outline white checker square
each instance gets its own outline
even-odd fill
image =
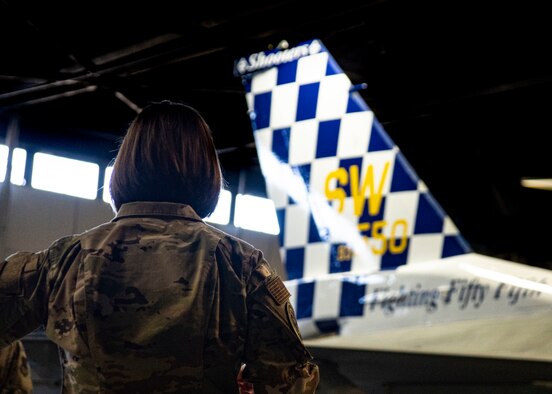
[[[325,242],[309,243],[305,249],[305,258],[303,268],[303,276],[306,278],[314,276],[328,274],[329,272],[330,250],[330,245]]]
[[[271,151],[272,143],[273,130],[269,128],[264,128],[258,130],[254,132],[254,136],[257,148],[261,148],[265,150]]]
[[[442,234],[419,234],[417,235],[413,235],[410,239],[408,254],[408,264],[413,264],[432,260],[441,259],[444,237]]]
[[[280,85],[275,87],[272,92],[270,116],[270,127],[275,129],[280,128],[289,127],[295,122],[296,116],[298,98],[299,86],[293,82],[288,84]]]
[[[316,324],[316,322],[309,317],[305,317],[305,318],[298,319],[298,325],[301,336],[304,338],[310,337],[317,336],[321,333]]]
[[[331,172],[337,170],[339,166],[339,158],[335,157],[329,157],[317,159],[311,163],[310,182],[310,187],[311,193],[315,193],[325,197],[325,187],[326,179]],[[337,185],[335,178],[329,182],[329,188],[333,190]]]
[[[373,118],[373,111],[364,111],[353,113],[345,114],[341,120],[337,152],[338,157],[342,158],[361,157],[368,151],[368,146],[371,133]]]
[[[316,282],[316,286],[314,291],[313,314],[313,319],[325,319],[336,318],[339,316],[341,292],[341,282],[336,280],[321,280]]]
[[[290,293],[290,302],[294,309],[296,308],[297,297],[298,289],[298,282],[295,280],[288,280],[290,281],[285,281],[284,283],[287,289]]]
[[[444,223],[444,229],[443,231],[445,235],[458,235],[459,233],[458,229],[450,218],[449,216],[445,216]]]
[[[383,233],[388,239],[392,234],[396,237],[403,235],[408,236],[412,235],[415,223],[419,197],[419,193],[416,191],[404,191],[402,192],[396,192],[388,194],[386,198],[384,218],[387,224],[384,229]]]
[[[353,241],[351,240],[363,240],[359,232],[356,218],[352,221],[347,217],[338,212],[336,208],[330,207],[331,210],[325,218],[325,223],[330,233],[330,241],[333,243],[348,243]]]
[[[277,85],[278,68],[271,68],[264,71],[258,73],[253,76],[251,83],[251,93],[255,94],[264,93],[270,91]]]
[[[349,91],[351,86],[351,82],[345,74],[337,74],[326,77],[320,82],[319,93],[317,104],[316,115],[317,119],[322,120],[328,120],[341,118],[346,113],[349,96]]]
[[[328,58],[328,52],[322,52],[315,55],[305,57],[298,59],[296,78],[296,82],[301,85],[320,81],[325,76],[327,68]]]
[[[287,188],[280,181],[279,183],[280,178],[271,179],[267,177],[266,182],[267,195],[273,202],[276,209],[280,209],[286,207],[288,204],[288,199]]]
[[[364,245],[360,244],[354,246],[354,251],[353,258],[351,264],[351,272],[365,273],[374,272],[379,270],[381,266],[381,255],[376,255],[370,250],[370,246],[366,242],[362,241]]]
[[[291,127],[289,151],[289,165],[296,165],[309,163],[315,159],[318,131],[318,121],[315,119],[308,119],[310,120],[301,121],[296,123]]]
[[[269,128],[264,128],[254,132],[255,143],[259,158],[259,160],[262,172],[267,178],[271,176],[270,172],[273,168],[274,155],[272,152],[272,148],[273,130]]]
[[[286,208],[284,241],[284,245],[288,248],[302,246],[306,245],[308,240],[308,234],[310,215],[307,208],[298,204],[291,205]]]
[[[424,192],[428,192],[428,189],[426,184],[421,180],[419,180],[418,183],[418,191],[423,193]]]

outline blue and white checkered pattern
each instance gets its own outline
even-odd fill
[[[432,196],[351,83],[323,45],[317,39],[301,45],[316,49],[303,56],[244,76],[247,101],[255,134],[255,139],[263,173],[266,179],[268,195],[275,203],[280,227],[281,253],[289,279],[306,278],[337,272],[371,272],[469,252],[469,248],[452,222]]]
[[[362,279],[351,276],[340,276],[329,280],[296,280],[285,282],[291,294],[291,302],[294,308],[301,332],[305,338],[327,332],[340,332],[340,319],[352,317],[361,317],[365,315],[365,304],[364,300],[367,295],[367,285]]]

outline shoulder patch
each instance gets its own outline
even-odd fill
[[[267,290],[278,305],[280,305],[287,301],[291,295],[280,278],[276,274],[267,279],[266,286]]]

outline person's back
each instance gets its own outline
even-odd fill
[[[171,203],[138,202],[123,205],[113,222],[100,226],[81,235],[61,239],[52,246],[49,254],[41,257],[51,267],[50,275],[61,279],[51,290],[46,334],[64,349],[64,384],[68,392],[78,392],[80,387],[136,393],[209,391],[231,392],[236,390],[236,375],[240,365],[247,335],[248,307],[255,301],[247,299],[272,273],[258,250],[205,224],[189,206]],[[268,346],[263,341],[273,336],[263,330],[247,345],[252,349]],[[285,353],[302,351],[305,363],[309,358],[307,351],[290,347],[269,350]],[[254,320],[248,327],[252,331],[257,325]],[[293,335],[288,339],[294,343]]]
[[[7,295],[18,286],[17,295],[3,298],[5,321],[0,323],[0,342],[6,343],[44,324],[47,336],[61,347],[65,392],[141,393],[238,392],[237,376],[244,362],[243,379],[255,385],[255,392],[314,392],[318,383],[318,369],[301,341],[287,291],[259,250],[204,223],[201,219],[214,209],[221,180],[217,173],[207,182],[197,179],[202,174],[218,168],[218,160],[194,157],[195,163],[211,160],[201,171],[189,174],[194,163],[182,163],[167,153],[171,165],[163,162],[163,151],[147,152],[142,160],[135,155],[136,151],[156,149],[145,145],[138,132],[137,143],[127,136],[118,156],[111,186],[117,215],[114,220],[81,234],[61,238],[45,251],[37,253],[16,253],[3,263],[6,269],[0,273],[0,294]],[[188,116],[202,118],[188,107],[163,103],[149,109],[129,130],[167,132],[183,127],[191,128]],[[169,182],[175,177],[180,183],[166,184],[152,191],[150,186],[158,181],[156,177]],[[180,171],[186,167],[187,177],[175,175],[173,165]],[[161,145],[168,150],[171,144],[162,141]]]

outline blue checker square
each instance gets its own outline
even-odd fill
[[[278,66],[278,70],[277,81],[277,85],[281,85],[289,83],[295,82],[296,78],[297,67],[298,61],[291,61],[293,62],[284,63]]]
[[[273,130],[272,137],[272,151],[278,158],[282,162],[288,162],[289,154],[289,150],[290,130],[288,127],[283,129],[277,129]]]
[[[344,73],[338,64],[332,56],[329,56],[325,75],[327,76],[339,74],[340,74]]]
[[[346,112],[347,113],[361,112],[365,111],[369,111],[369,108],[364,101],[361,96],[356,92],[354,92],[349,95],[349,97]]]
[[[468,253],[472,250],[471,249],[464,239],[458,235],[448,235],[445,236],[442,253],[442,258],[463,254]]]
[[[414,234],[442,233],[444,222],[444,214],[429,193],[422,193],[419,197],[418,206],[414,230]]]
[[[340,124],[340,118],[335,120],[325,121],[321,121],[319,124],[318,137],[318,141],[316,151],[316,158],[331,157],[336,156],[337,152],[338,141]]]
[[[265,128],[270,126],[270,120],[271,98],[272,94],[273,93],[269,92],[254,95],[254,108],[255,116],[252,120],[256,130]]]
[[[354,165],[357,166],[359,175],[358,183],[360,188],[363,181],[361,172],[362,170],[363,157],[355,157],[357,158],[341,159],[339,162],[339,167],[344,168],[348,174],[351,174],[350,167]],[[338,186],[344,190],[347,196],[351,196],[351,189],[350,187],[351,183],[351,179],[345,184],[338,183],[340,184]]]
[[[278,235],[279,241],[279,245],[282,246],[284,245],[284,238],[283,240],[284,234],[285,225],[286,209],[284,208],[278,208],[280,209],[276,209],[276,214],[280,230],[279,234]]]
[[[310,214],[309,217],[309,228],[308,241],[309,243],[320,242],[322,241],[322,237],[320,233],[319,229],[316,223],[312,214]]]
[[[299,87],[298,99],[296,117],[296,121],[300,121],[315,118],[316,115],[317,103],[320,83],[316,83],[306,84]]]
[[[339,324],[337,320],[335,319],[319,319],[314,322],[318,330],[322,333],[335,333],[339,332]]]
[[[312,316],[313,312],[313,306],[314,292],[315,282],[305,282],[298,284],[297,292],[297,298],[296,315],[297,319],[308,318]]]
[[[368,150],[369,152],[378,151],[388,150],[392,149],[394,145],[392,141],[376,118],[373,119],[371,134]]]
[[[291,248],[286,250],[285,262],[287,274],[289,280],[294,279],[300,278],[303,276],[304,266],[304,257],[305,251],[303,246],[298,248]]]
[[[406,239],[407,244],[404,250],[400,253],[396,254],[392,252],[389,247],[386,250],[381,259],[381,270],[387,270],[394,269],[398,267],[407,263],[408,253],[410,241],[410,238]],[[392,243],[397,246],[401,244],[405,240],[397,239],[389,239],[389,243]]]
[[[341,317],[352,316],[363,316],[366,290],[366,285],[355,280],[344,280],[342,283],[341,293],[340,314]]]
[[[394,166],[393,175],[390,192],[409,191],[417,190],[418,178],[411,167],[410,167],[403,154],[399,152],[396,157]]]
[[[248,77],[242,77],[242,83],[244,86],[246,94],[251,92],[252,83],[251,85],[251,78],[250,76]]]

